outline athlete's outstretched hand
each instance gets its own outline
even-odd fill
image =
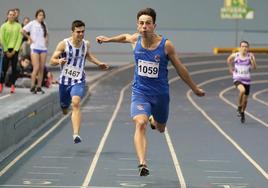
[[[101,70],[106,70],[110,67],[108,65],[104,63],[101,63],[98,65]]]
[[[205,91],[200,88],[197,88],[197,89],[193,91],[196,95],[200,97],[205,96]]]
[[[100,44],[104,42],[107,42],[108,41],[108,37],[104,36],[100,36],[96,37],[96,42],[98,42]]]

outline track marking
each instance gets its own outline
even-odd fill
[[[8,94],[6,95],[4,95],[0,97],[0,99],[4,99],[12,95]]]
[[[235,86],[230,86],[232,87],[229,87],[225,89],[220,92],[219,96],[223,101],[231,106],[236,109],[238,107],[230,101],[222,95],[224,95],[224,93],[225,93],[235,88],[233,87]],[[252,118],[253,119],[266,127],[268,127],[268,124],[255,116],[252,114],[246,111],[245,110],[245,114]],[[260,80],[258,81],[253,81],[252,84],[254,84],[267,83],[268,81],[268,80]],[[268,73],[264,73],[266,74],[262,74],[264,75],[268,74]],[[257,74],[259,75],[262,73]],[[255,73],[254,75],[256,75]]]
[[[192,91],[190,90],[188,90],[187,95],[188,100],[190,101],[197,110],[201,112],[201,113],[217,130],[234,146],[250,163],[267,179],[268,179],[268,175],[266,171],[252,158],[250,156],[247,152],[240,147],[238,143],[233,140],[212,118],[195,102],[191,96]],[[199,86],[203,86],[209,83],[210,83],[221,80],[228,79],[231,77],[229,76],[221,76],[223,77],[219,77],[212,79],[208,80],[197,85]],[[268,73],[256,73],[253,75],[267,75]],[[230,104],[233,106],[233,105],[231,102]]]
[[[175,149],[174,148],[169,134],[168,131],[167,126],[165,131],[166,132],[164,132],[167,143],[171,154],[174,165],[176,170],[177,176],[179,180],[180,186],[180,188],[186,188],[186,183],[182,173],[182,171],[180,167],[180,164],[176,155]]]
[[[252,97],[253,99],[267,106],[268,106],[268,102],[266,102],[258,98],[257,99],[257,95],[267,92],[268,92],[268,91],[267,87],[266,89],[261,90],[253,94]]]
[[[85,188],[89,186],[90,182],[96,166],[99,158],[104,146],[110,132],[113,125],[113,123],[118,113],[122,103],[124,96],[125,90],[128,89],[132,82],[130,82],[121,89],[118,101],[116,105],[115,109],[109,122],[102,138],[93,159],[87,174],[85,178],[81,187],[81,188]]]
[[[18,155],[2,169],[1,169],[0,173],[0,177],[3,175],[13,166],[23,157],[30,151],[34,148],[40,143],[54,131],[68,118],[71,113],[71,110],[67,115],[63,116],[60,120],[47,131],[35,141],[27,148],[24,150]],[[130,65],[128,65],[110,72],[111,73],[107,73],[107,75],[100,75],[94,79],[98,80],[97,81],[93,83],[90,87],[88,92],[84,99],[82,100],[81,104],[83,104],[86,99],[90,94],[91,91],[103,80],[112,76],[117,73],[129,68],[133,66],[131,63]]]

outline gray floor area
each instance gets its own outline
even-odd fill
[[[127,64],[113,68],[94,81],[89,84],[90,96],[84,101],[82,109],[83,114],[81,131],[82,143],[75,146],[72,140],[70,114],[66,116],[61,116],[60,120],[34,136],[28,142],[0,164],[0,187],[77,188],[117,188],[121,187],[170,188],[268,188],[268,152],[267,148],[268,120],[267,114],[268,96],[267,87],[268,79],[268,55],[257,55],[258,70],[252,72],[252,84],[245,124],[241,124],[239,119],[236,115],[236,104],[237,92],[232,85],[231,77],[228,73],[226,65],[226,56],[195,56],[182,58],[193,78],[206,92],[206,96],[202,98],[195,96],[177,75],[175,70],[170,66],[169,70],[170,90],[171,99],[169,120],[165,134],[161,134],[148,128],[148,163],[151,173],[148,177],[137,177],[137,162],[133,144],[134,127],[129,115],[131,88],[133,65]]]

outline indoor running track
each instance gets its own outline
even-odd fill
[[[138,177],[137,172],[137,161],[133,143],[134,126],[129,116],[131,85],[133,65],[130,64],[109,72],[99,80],[90,86],[91,96],[84,102],[82,110],[83,116],[81,134],[83,140],[81,144],[72,144],[70,114],[37,137],[29,144],[1,164],[0,179],[0,187],[9,187],[80,188],[80,187],[101,188],[137,187],[154,188],[268,188],[268,112],[268,56],[257,56],[258,69],[252,72],[252,84],[245,124],[241,124],[239,119],[236,115],[236,108],[237,92],[233,86],[231,78],[227,71],[225,55],[215,57],[198,57],[182,59],[194,79],[206,92],[206,96],[201,98],[194,95],[178,76],[173,68],[169,66],[170,91],[171,99],[169,120],[165,134],[161,134],[148,128],[147,132],[149,144],[148,149],[148,164],[151,174],[147,177]]]

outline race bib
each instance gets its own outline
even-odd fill
[[[71,66],[68,66],[64,67],[64,68],[62,72],[63,76],[65,76],[73,79],[80,80],[82,77],[82,71],[78,68]]]
[[[138,74],[139,76],[143,76],[151,78],[158,78],[159,68],[159,63],[151,62],[150,61],[140,60],[139,58],[138,63]]]
[[[250,77],[250,74],[249,67],[241,66],[237,65],[236,68],[236,74],[241,77],[248,78]]]

